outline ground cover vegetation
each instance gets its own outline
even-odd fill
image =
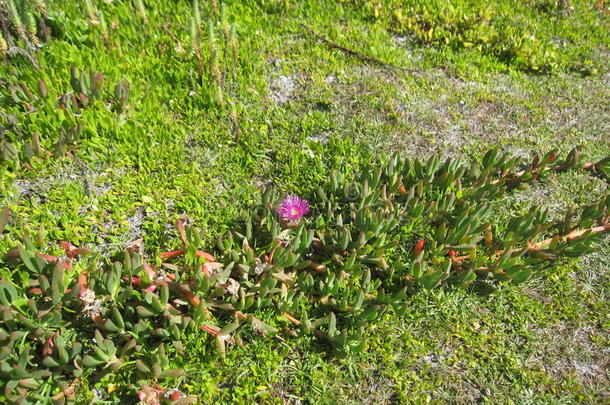
[[[610,158],[608,7],[604,1],[451,2],[397,1],[84,1],[0,0],[1,101],[0,120],[0,253],[0,342],[1,399],[13,403],[202,403],[207,401],[281,403],[601,403],[608,399],[608,228]]]

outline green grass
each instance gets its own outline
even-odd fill
[[[25,83],[33,90],[43,78],[53,98],[38,104],[33,114],[12,100],[2,86],[0,108],[17,119],[14,127],[1,115],[2,139],[19,147],[35,132],[41,133],[42,147],[52,151],[62,121],[75,121],[70,112],[60,112],[54,98],[70,90],[70,66],[104,73],[104,95],[82,110],[83,139],[66,154],[22,163],[3,162],[0,168],[0,206],[10,207],[10,222],[0,237],[0,254],[12,249],[22,233],[45,227],[51,240],[67,240],[110,256],[141,237],[149,254],[179,246],[176,234],[165,226],[184,214],[205,230],[209,243],[234,222],[264,184],[271,183],[286,191],[307,195],[335,169],[354,174],[372,156],[398,149],[419,157],[439,153],[477,159],[492,145],[524,156],[557,147],[564,152],[576,145],[593,161],[610,151],[609,20],[589,2],[574,1],[572,12],[531,8],[528,2],[511,11],[507,1],[454,3],[457,17],[487,7],[504,18],[491,21],[496,29],[528,23],[537,37],[530,59],[508,58],[498,50],[515,40],[500,36],[495,47],[465,48],[457,42],[423,41],[394,13],[426,2],[296,1],[225,1],[227,21],[237,32],[237,59],[224,50],[221,24],[215,26],[219,71],[225,73],[221,99],[214,79],[205,20],[213,17],[210,4],[202,1],[200,45],[204,70],[201,77],[189,30],[192,8],[190,1],[145,1],[148,23],[144,25],[133,1],[94,2],[108,29],[92,22],[79,1],[50,1],[58,31],[36,54],[40,70],[18,55],[0,67],[2,83]],[[255,338],[241,348],[232,346],[225,361],[218,359],[210,339],[203,332],[189,336],[186,356],[174,355],[173,366],[187,370],[174,384],[205,403],[515,403],[603,403],[609,401],[609,247],[607,240],[598,253],[540,270],[541,277],[519,286],[481,284],[467,289],[447,289],[415,295],[404,318],[387,313],[372,329],[367,352],[342,358],[312,338]],[[507,214],[526,211],[536,202],[561,210],[568,205],[589,203],[609,193],[604,181],[577,172],[552,176],[549,181],[499,202]],[[392,65],[419,69],[414,72],[369,64],[315,39],[302,24],[338,44]],[[130,376],[118,374],[96,384],[109,403],[137,400],[118,397]],[[131,95],[123,113],[108,109],[114,85],[124,78],[131,84]],[[555,57],[541,56],[555,35],[567,41]],[[441,29],[454,14],[440,12],[432,18]],[[92,400],[91,386],[83,386],[79,396]],[[0,262],[0,275],[11,272]]]

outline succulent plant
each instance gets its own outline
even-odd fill
[[[124,110],[130,95],[130,86],[128,82],[124,79],[115,85],[114,94],[113,107],[115,110],[120,112]]]
[[[78,103],[82,107],[86,106],[92,100],[100,97],[102,93],[103,79],[103,74],[92,70],[88,74],[83,71],[79,71],[76,67],[71,67],[71,78],[70,82],[74,96],[75,96]]]
[[[42,40],[47,38],[48,34],[47,21],[47,8],[44,0],[4,0],[0,2],[0,25],[3,29],[4,38],[0,42],[4,42],[8,51],[8,47],[20,47],[30,49],[36,49]]]
[[[72,67],[70,81],[71,91],[58,95],[50,92],[45,81],[41,78],[35,87],[10,79],[6,92],[7,99],[13,104],[12,111],[15,115],[5,113],[0,116],[0,159],[17,169],[21,163],[28,164],[35,157],[42,158],[52,155],[62,155],[79,144],[83,136],[82,114],[84,108],[90,108],[94,100],[101,100],[105,106],[119,113],[125,110],[130,94],[130,84],[124,79],[117,83],[114,89],[114,97],[103,100],[103,74],[92,70],[86,72]],[[55,125],[57,129],[54,135],[45,134],[45,139],[38,132],[30,132],[27,123],[29,118],[35,113],[49,119],[50,125]]]
[[[491,150],[479,164],[468,165],[458,160],[409,160],[397,154],[365,167],[359,179],[351,180],[338,173],[331,173],[329,184],[320,186],[297,220],[285,220],[292,201],[305,208],[304,200],[284,199],[284,194],[270,187],[261,194],[260,202],[246,211],[242,223],[216,239],[216,256],[204,251],[203,233],[180,220],[176,222],[178,249],[161,253],[153,266],[132,247],[125,249],[122,261],[103,266],[88,259],[89,250],[62,241],[63,257],[40,253],[43,237],[28,238],[6,257],[19,260],[30,281],[25,287],[14,280],[0,279],[0,370],[7,398],[13,402],[35,401],[42,391],[52,389],[62,400],[68,397],[71,380],[129,369],[145,380],[177,377],[183,371],[172,369],[171,354],[184,352],[183,335],[203,333],[223,359],[228,347],[258,334],[314,335],[338,351],[362,351],[366,346],[367,326],[391,309],[398,317],[408,309],[410,295],[421,289],[432,289],[444,283],[464,286],[478,278],[521,283],[540,271],[541,265],[559,256],[576,256],[592,250],[603,233],[609,231],[610,198],[569,211],[562,220],[550,221],[544,208],[533,209],[499,229],[494,226],[489,202],[557,171],[579,168],[607,176],[607,159],[587,165],[575,149],[560,161],[554,151],[525,163]],[[147,390],[141,385],[139,395],[161,395],[162,388]]]

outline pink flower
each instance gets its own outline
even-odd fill
[[[308,201],[304,200],[297,196],[287,196],[281,203],[278,209],[278,212],[282,219],[289,221],[298,221],[302,217],[307,214],[310,210]]]

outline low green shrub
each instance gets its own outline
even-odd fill
[[[171,368],[171,357],[185,352],[185,342],[207,336],[222,359],[229,345],[240,345],[260,334],[293,335],[312,334],[338,352],[362,351],[366,346],[367,327],[388,310],[399,316],[409,307],[409,297],[421,289],[431,289],[443,285],[460,287],[479,279],[520,282],[540,274],[546,263],[562,256],[577,256],[594,249],[596,241],[609,229],[610,196],[597,203],[569,210],[562,220],[549,220],[546,209],[538,207],[502,226],[494,223],[492,201],[558,170],[584,169],[602,177],[610,174],[610,157],[595,164],[584,163],[575,149],[560,162],[553,151],[528,163],[490,151],[478,165],[433,157],[426,161],[410,160],[397,154],[362,168],[362,175],[352,181],[335,172],[309,202],[296,197],[286,197],[270,187],[261,194],[260,202],[246,210],[243,222],[217,239],[215,256],[204,251],[202,232],[178,219],[176,249],[148,259],[138,252],[138,246],[127,247],[120,261],[102,264],[89,248],[78,248],[64,241],[50,254],[43,234],[28,237],[3,259],[5,277],[0,280],[0,383],[3,389],[0,398],[11,403],[62,403],[79,401],[82,394],[74,389],[117,372],[134,384],[118,388],[126,393],[137,391],[141,400],[182,404],[196,400],[180,392],[146,384],[148,380],[170,382],[184,371]]]
[[[123,111],[129,96],[129,85],[124,79],[115,85],[114,94],[104,97],[103,88],[103,74],[92,70],[87,72],[72,68],[70,79],[71,90],[64,93],[49,90],[44,80],[38,80],[36,89],[31,89],[26,82],[11,79],[3,96],[2,105],[6,106],[5,110],[0,112],[0,162],[14,169],[18,168],[23,163],[28,163],[33,157],[44,158],[50,155],[60,156],[78,144],[82,137],[97,132],[87,127],[83,130],[85,118],[82,110],[97,102],[98,109],[110,109],[117,112]],[[39,133],[31,129],[34,127],[47,129],[48,139],[43,139]]]
[[[377,19],[386,22],[391,29],[397,33],[411,35],[417,42],[441,48],[445,47],[464,52],[471,50],[490,56],[503,63],[520,70],[546,72],[565,70],[586,74],[598,73],[605,63],[597,57],[601,49],[607,46],[602,42],[596,43],[595,38],[608,38],[607,24],[609,18],[593,2],[532,0],[521,2],[499,0],[491,2],[483,1],[466,1],[418,0],[400,1],[390,0],[386,1],[356,1],[358,5],[368,10]]]

